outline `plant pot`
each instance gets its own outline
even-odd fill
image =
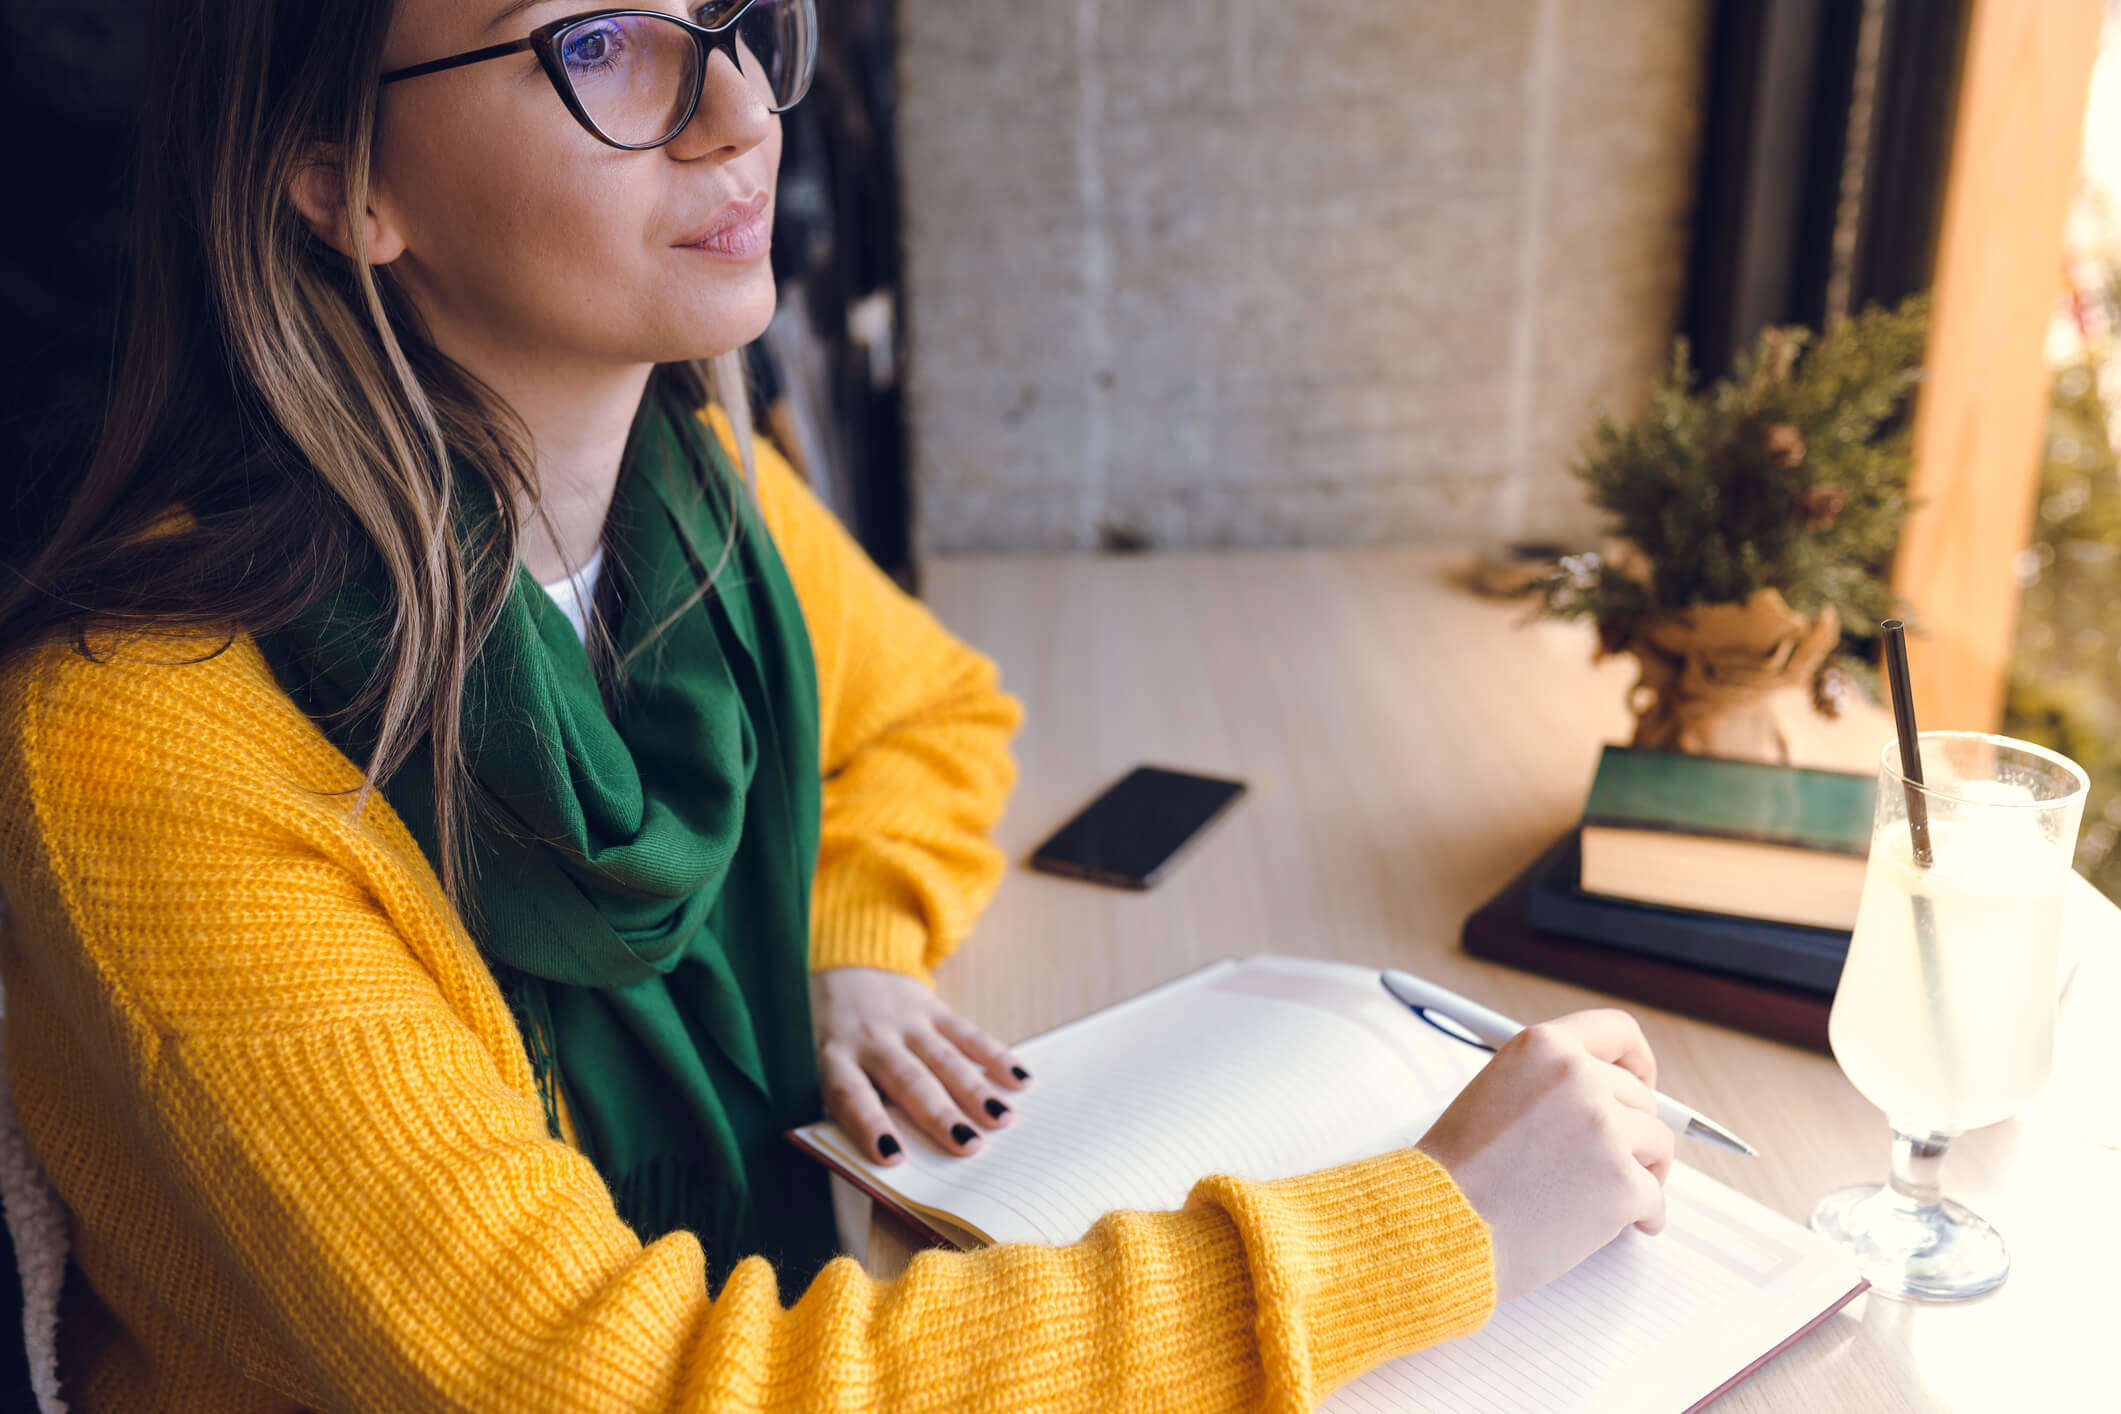
[[[1694,605],[1687,610],[1638,623],[1617,650],[1635,655],[1641,672],[1627,699],[1638,720],[1633,746],[1788,764],[1788,745],[1770,709],[1770,695],[1783,688],[1811,683],[1840,642],[1839,616],[1830,604],[1812,619],[1794,612],[1777,589],[1762,589],[1742,603]]]

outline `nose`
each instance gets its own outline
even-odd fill
[[[664,147],[667,154],[681,161],[706,157],[725,163],[755,148],[773,132],[779,120],[770,107],[763,85],[744,76],[735,60],[737,42],[732,34],[708,53],[699,104],[687,126]]]

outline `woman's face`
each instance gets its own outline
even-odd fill
[[[774,286],[767,250],[781,141],[781,125],[764,98],[718,51],[709,63],[697,112],[682,133],[660,148],[629,152],[597,142],[568,112],[533,54],[527,51],[383,86],[370,207],[404,248],[390,267],[419,307],[443,351],[480,369],[534,357],[541,363],[632,365],[712,356],[757,338],[774,312]],[[383,51],[384,71],[520,38],[535,26],[597,7],[597,0],[398,0]],[[637,8],[686,13],[691,5],[638,0]]]

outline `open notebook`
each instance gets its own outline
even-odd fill
[[[1196,1180],[1216,1172],[1263,1180],[1310,1172],[1415,1143],[1487,1056],[1432,1029],[1384,993],[1374,968],[1264,954],[1222,961],[1013,1047],[1039,1078],[1036,1087],[1010,1095],[1019,1122],[984,1134],[983,1153],[954,1158],[901,1121],[906,1160],[887,1169],[867,1160],[831,1120],[787,1132],[793,1142],[939,1240],[963,1248],[1006,1242],[1074,1243],[1105,1211],[1178,1209]],[[1679,1163],[1668,1181],[1669,1226],[1655,1239],[1630,1230],[1556,1283],[1501,1307],[1479,1333],[1385,1364],[1335,1391],[1319,1408],[1331,1411],[1685,1411],[1705,1404],[1852,1299],[1864,1286],[1850,1262],[1803,1227]]]

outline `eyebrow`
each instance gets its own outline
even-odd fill
[[[485,29],[490,31],[518,13],[541,4],[554,3],[554,0],[512,0],[491,19]]]

